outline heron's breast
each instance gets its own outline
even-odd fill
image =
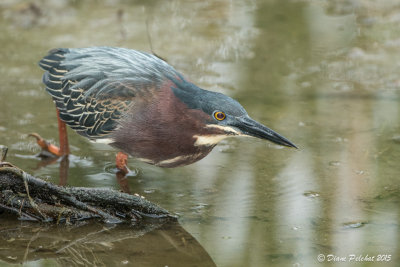
[[[173,167],[190,164],[204,157],[210,152],[217,142],[223,138],[216,131],[206,127],[206,122],[211,118],[201,110],[187,108],[189,107],[177,98],[170,89],[171,85],[168,84],[159,89],[158,93],[154,95],[153,99],[139,101],[132,106],[129,112],[113,135],[114,142],[112,145],[146,162],[164,167]]]

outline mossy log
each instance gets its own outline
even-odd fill
[[[102,188],[69,187],[59,186],[53,184],[32,176],[9,163],[5,162],[0,162],[0,212],[6,212],[14,214],[21,220],[28,220],[41,222],[60,223],[73,223],[86,220],[100,220],[106,223],[125,223],[137,224],[145,221],[149,219],[153,222],[156,220],[177,220],[168,211],[136,195],[131,195],[114,190]]]

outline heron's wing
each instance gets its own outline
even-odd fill
[[[150,54],[122,48],[96,47],[92,48],[64,49],[53,49],[38,64],[47,72],[42,76],[47,91],[52,97],[60,114],[60,118],[80,134],[92,139],[107,138],[110,133],[118,126],[118,122],[139,97],[150,97],[161,85],[165,78],[175,73],[174,69],[165,62]]]

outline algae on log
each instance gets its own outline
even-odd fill
[[[131,195],[114,190],[102,188],[91,188],[58,186],[27,174],[27,173],[7,162],[0,162],[0,212],[8,212],[17,215],[19,219],[43,222],[64,223],[72,223],[84,220],[89,220],[94,219],[101,220],[106,223],[118,223],[127,222],[135,224],[151,219],[151,221],[158,220],[165,221],[177,219],[166,210],[146,200],[139,196]]]

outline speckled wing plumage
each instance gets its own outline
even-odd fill
[[[164,61],[150,54],[128,49],[107,47],[95,47],[91,48],[61,49],[52,50],[38,63],[46,72],[42,77],[47,91],[52,97],[60,114],[60,118],[78,133],[91,139],[107,138],[112,131],[118,126],[118,122],[126,113],[137,98],[150,94],[160,86],[165,78],[177,75],[176,71]]]

